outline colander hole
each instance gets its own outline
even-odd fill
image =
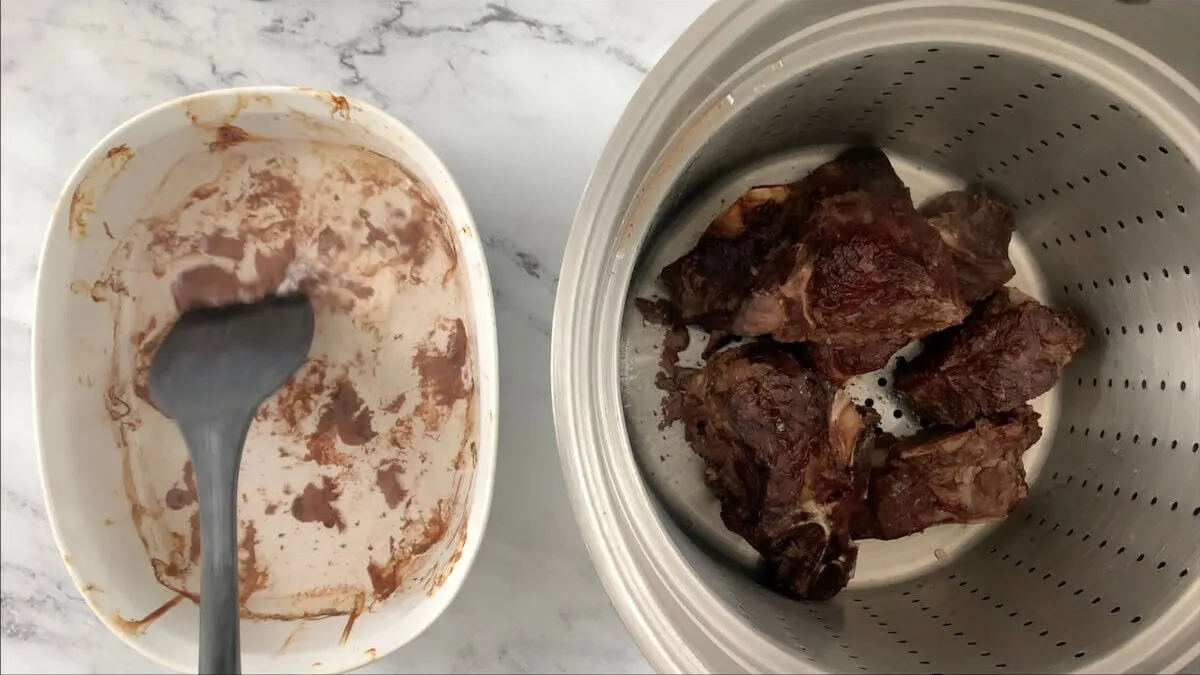
[[[1172,503],[1170,507],[1170,511],[1174,511],[1178,510],[1179,503],[1177,501]]]
[[[1060,641],[1056,643],[1056,647],[1061,647],[1059,648],[1066,646],[1067,643],[1064,641]]]
[[[1179,576],[1181,578],[1188,576],[1189,570],[1185,568],[1180,571]]]
[[[1143,617],[1139,616],[1135,616],[1131,618],[1130,623],[1133,624],[1140,623]]]
[[[1145,557],[1146,557],[1145,554],[1139,554],[1136,559],[1137,562],[1141,562],[1144,561]]]
[[[1110,610],[1110,614],[1115,614],[1120,613],[1121,609],[1119,606],[1115,606]]]
[[[1075,653],[1074,658],[1078,659],[1083,657],[1086,656],[1086,652],[1079,652]]]

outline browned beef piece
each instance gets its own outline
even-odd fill
[[[892,444],[883,466],[872,471],[866,509],[854,521],[851,534],[855,538],[895,539],[920,532],[934,525],[950,523],[972,523],[1007,516],[1028,493],[1021,455],[1041,437],[1038,414],[1027,404],[1013,411],[981,419],[963,430],[927,430]]]
[[[860,409],[799,362],[786,346],[768,342],[753,342],[728,348],[715,355],[704,367],[685,377],[683,415],[686,436],[693,449],[707,462],[706,480],[722,505],[722,517],[727,527],[753,545],[763,556],[773,584],[794,597],[825,600],[843,588],[852,575],[857,551],[849,535],[850,519],[861,507],[865,492],[868,455],[878,417],[871,409]]]
[[[974,185],[963,191],[949,192],[928,202],[921,208],[921,212],[938,232],[952,255],[963,298],[968,302],[982,300],[1000,288],[1014,276],[1015,272],[1007,252],[1015,226],[1014,214],[1007,204],[989,194],[980,186]]]
[[[896,370],[895,387],[905,394],[920,417],[934,423],[960,427],[981,416],[1012,410],[1052,388],[1065,367],[1084,343],[1087,329],[1073,312],[1048,308],[1018,290],[1006,287],[995,294],[961,326],[931,339],[921,354]]]
[[[754,289],[764,263],[771,251],[795,241],[804,230],[809,216],[819,201],[828,196],[861,189],[875,195],[880,201],[910,203],[909,192],[896,175],[883,151],[873,148],[855,148],[846,151],[796,183],[755,187],[744,194],[712,222],[693,250],[663,269],[661,278],[685,321],[712,330],[727,330],[743,304]]]
[[[840,348],[827,344],[805,343],[805,351],[813,368],[839,387],[844,385],[854,376],[874,371],[884,367],[893,355],[911,341],[904,333],[889,338],[862,345]]]
[[[733,330],[745,336],[768,335],[785,342],[810,341],[845,353],[854,352],[860,355],[842,361],[856,364],[855,371],[866,372],[883,366],[891,353],[907,342],[961,322],[969,310],[960,297],[950,254],[937,233],[910,205],[880,200],[865,192],[855,191],[824,199],[810,218],[808,232],[785,250],[772,252],[764,278],[735,320]],[[877,352],[880,342],[896,347],[889,352]]]
[[[789,230],[804,220],[804,205],[790,186],[762,186],[748,191],[712,222],[693,250],[663,269],[661,278],[684,321],[712,330],[728,329],[735,314],[752,289],[760,265],[774,246],[791,237]]]

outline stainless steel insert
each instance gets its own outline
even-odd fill
[[[614,133],[581,204],[560,281],[554,336],[554,395],[564,466],[586,540],[615,604],[652,663],[661,670],[819,672],[1176,671],[1200,657],[1200,136],[1200,51],[1194,45],[1200,2],[1008,2],[961,0],[747,2],[721,2],[698,21],[652,72]],[[711,213],[753,181],[795,177],[849,143],[874,143],[886,148],[918,198],[964,181],[984,180],[1016,204],[1019,234],[1014,253],[1020,284],[1050,303],[1074,307],[1087,316],[1094,333],[1056,391],[1044,398],[1046,441],[1033,457],[1031,496],[1010,519],[993,527],[967,528],[937,544],[924,535],[890,550],[863,548],[859,579],[830,604],[795,603],[758,586],[744,572],[754,553],[722,529],[679,434],[658,431],[647,406],[657,405],[655,336],[627,306],[632,297],[652,291],[657,269],[688,248]],[[882,395],[860,384],[859,398]]]

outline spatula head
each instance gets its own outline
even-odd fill
[[[251,413],[269,396],[305,361],[313,338],[314,326],[313,310],[307,297],[301,294],[268,298],[256,303],[190,310],[173,326],[155,354],[150,368],[149,387],[152,401],[165,415],[177,420],[199,420],[220,418],[239,411]]]

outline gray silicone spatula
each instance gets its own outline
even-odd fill
[[[244,441],[257,408],[305,361],[313,337],[314,319],[311,305],[305,296],[274,297],[257,303],[187,311],[172,328],[156,352],[150,369],[149,386],[154,405],[177,423],[186,442],[195,477],[201,525],[201,566],[199,674],[240,674],[239,606],[237,552],[237,482]]]

